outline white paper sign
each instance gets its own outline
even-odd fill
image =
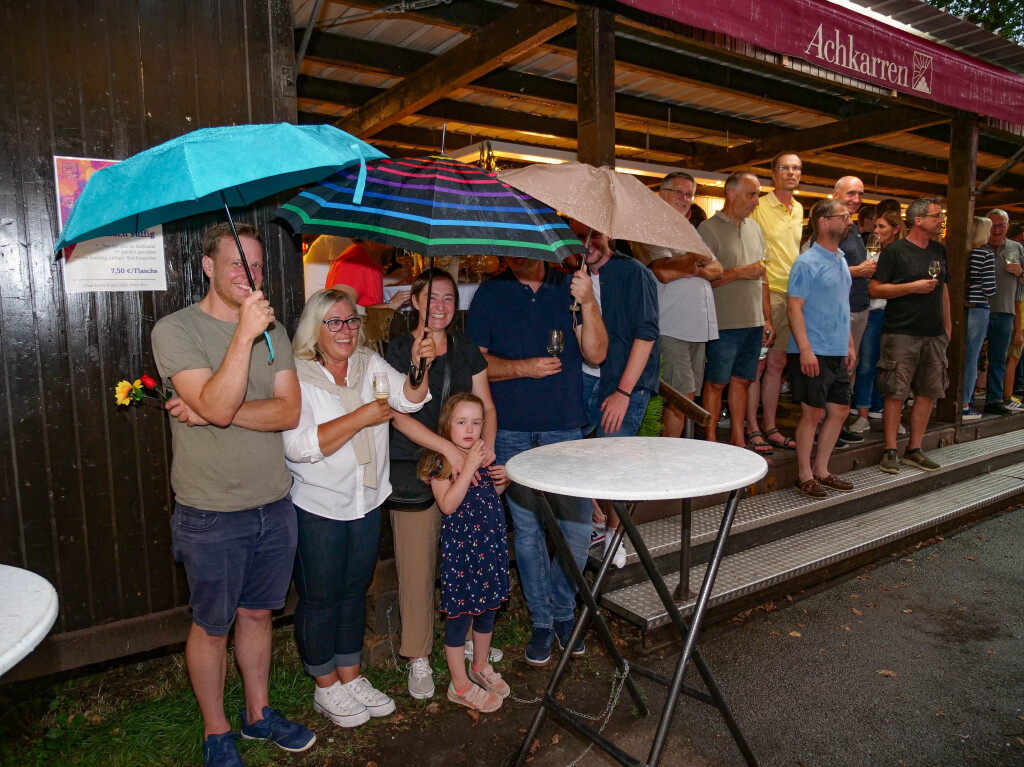
[[[165,258],[161,226],[138,233],[106,236],[82,242],[75,246],[71,255],[65,257],[64,276],[65,288],[68,293],[95,291],[105,292],[118,291],[147,291],[166,290]]]
[[[165,258],[161,227],[157,226],[141,232],[105,236],[63,248],[65,290],[69,293],[87,292],[140,291],[166,290]],[[118,161],[56,156],[54,160],[58,208],[63,228],[72,207],[93,173]]]

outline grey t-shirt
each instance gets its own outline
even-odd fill
[[[1017,242],[1007,239],[995,251],[995,263],[996,293],[988,299],[990,311],[994,313],[1015,314],[1015,302],[1021,299],[1019,285],[1015,276],[1006,271],[1007,255],[1016,254],[1018,264],[1024,264],[1024,248]]]
[[[698,276],[678,278],[668,283],[658,282],[659,324],[661,335],[691,342],[705,342],[718,339],[718,326],[713,291],[709,282]],[[682,251],[651,245],[642,245],[650,263],[660,259],[681,255]],[[635,243],[633,247],[635,255],[638,249]]]
[[[172,418],[170,422],[173,452],[171,481],[177,502],[205,510],[222,512],[249,509],[279,500],[289,494],[292,478],[285,461],[281,432],[260,432],[233,425],[218,427],[211,425],[190,427]],[[166,381],[181,371],[206,368],[216,371],[222,363],[237,324],[216,320],[195,304],[159,320],[150,335],[160,377]],[[270,399],[274,392],[274,380],[277,373],[295,369],[290,341],[279,322],[270,331],[275,353],[274,362],[267,364],[268,350],[264,336],[253,342],[245,401]]]
[[[764,235],[760,225],[749,217],[742,220],[739,228],[722,212],[720,211],[699,225],[698,233],[726,270],[756,262],[765,257],[766,247]],[[718,330],[750,328],[764,325],[761,280],[740,279],[714,289]]]

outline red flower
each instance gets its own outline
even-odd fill
[[[147,375],[142,375],[140,378],[142,384],[150,390],[159,391],[158,383],[151,377]]]

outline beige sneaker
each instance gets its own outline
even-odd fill
[[[431,698],[435,692],[433,677],[433,671],[427,657],[414,658],[409,664],[408,689],[410,694],[413,698],[421,700]]]
[[[495,671],[492,666],[488,664],[478,670],[474,670],[471,663],[469,664],[468,673],[469,678],[483,689],[487,691],[495,694],[502,698],[507,698],[510,694],[510,687],[502,678],[501,674]]]
[[[870,431],[870,424],[867,418],[858,416],[857,418],[849,428],[849,432],[856,434],[862,434]]]
[[[450,682],[448,689],[447,696],[451,702],[485,713],[490,713],[499,709],[502,705],[503,700],[500,696],[486,691],[471,681],[468,686],[461,694],[456,691]]]

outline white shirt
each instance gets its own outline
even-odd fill
[[[600,310],[601,304],[600,280],[599,275],[595,273],[591,273],[592,285],[593,294]],[[599,366],[593,366],[588,364],[584,359],[582,366],[583,373],[597,378],[601,378],[601,371]]]
[[[658,282],[659,316],[660,334],[689,342],[705,342],[718,339],[718,326],[713,291],[709,281],[699,276],[691,276],[677,279],[667,283]],[[681,255],[681,252],[657,246],[643,245],[652,264],[659,259]]]
[[[358,464],[352,442],[347,442],[331,455],[326,456],[321,452],[318,436],[318,426],[348,413],[337,398],[324,390],[300,381],[302,402],[299,425],[283,433],[286,460],[293,477],[291,497],[295,505],[306,511],[329,519],[348,521],[359,519],[383,503],[392,492],[389,477],[389,422],[372,427],[377,467],[377,489],[363,486],[364,467]],[[417,412],[430,398],[429,390],[423,403],[411,403],[404,393],[405,374],[399,372],[374,352],[368,363],[360,395],[364,404],[372,401],[372,381],[374,372],[387,372],[390,383],[391,394],[387,402],[394,410],[404,413]],[[319,367],[329,381],[336,383],[325,367]]]

